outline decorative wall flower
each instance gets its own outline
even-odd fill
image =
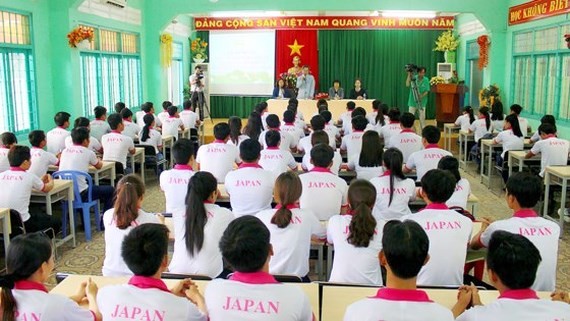
[[[489,39],[487,35],[482,35],[477,38],[477,42],[480,48],[479,53],[479,59],[478,68],[481,70],[487,66],[488,65],[489,57],[488,55],[490,43]]]
[[[83,26],[79,26],[74,29],[70,32],[68,33],[67,37],[69,46],[73,48],[77,48],[77,44],[84,40],[88,40],[89,42],[93,41],[94,37],[94,30],[91,28]]]

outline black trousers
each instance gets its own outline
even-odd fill
[[[193,91],[191,97],[191,102],[193,109],[194,112],[196,112],[196,109],[199,109],[199,114],[200,120],[204,120],[204,111],[205,97],[203,91]]]
[[[60,219],[53,216],[54,215],[50,215],[40,212],[30,212],[30,217],[27,221],[23,222],[27,233],[37,232],[39,231],[43,231],[49,228],[52,228],[56,235],[61,229],[62,223]],[[48,232],[48,237],[52,238],[56,236],[49,233]]]

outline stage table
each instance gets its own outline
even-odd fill
[[[342,113],[346,112],[346,106],[347,102],[352,101],[356,102],[356,107],[362,107],[366,110],[367,114],[372,112],[372,104],[373,100],[345,100],[328,100],[328,109],[332,115],[332,119],[336,122],[340,117]],[[308,124],[313,115],[317,113],[317,100],[299,99],[298,111],[302,113],[305,120]],[[284,112],[287,108],[289,99],[267,99],[269,113],[277,114],[281,120]]]

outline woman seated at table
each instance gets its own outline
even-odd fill
[[[344,89],[342,88],[339,80],[334,80],[333,82],[333,86],[329,88],[328,94],[330,99],[340,100],[344,99]]]
[[[277,80],[277,82],[275,87],[273,91],[272,98],[276,98],[280,99],[287,98],[291,98],[292,96],[291,90],[290,90],[286,87],[285,80],[281,78]]]
[[[349,98],[352,99],[362,100],[367,98],[367,91],[362,87],[362,83],[360,78],[356,78],[354,85],[354,88],[352,89],[351,90]]]

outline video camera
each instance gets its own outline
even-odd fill
[[[419,67],[415,64],[411,63],[404,65],[404,68],[406,72],[417,73],[419,71]]]

